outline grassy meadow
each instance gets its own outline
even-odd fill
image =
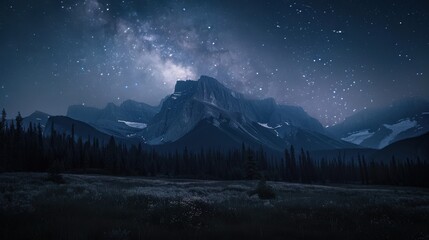
[[[257,194],[249,196],[250,192],[258,186],[258,181],[209,181],[174,179],[152,179],[133,177],[117,177],[93,175],[81,175],[63,174],[61,181],[54,180],[43,173],[0,173],[0,239],[429,239],[429,189],[398,187],[346,185],[325,186],[296,184],[277,182],[266,182],[275,192],[275,199],[260,199]]]

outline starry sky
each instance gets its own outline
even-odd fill
[[[37,109],[52,114],[65,114],[68,106],[72,104],[101,107],[110,102],[118,104],[129,98],[156,106],[167,94],[171,94],[178,79],[198,79],[200,75],[213,76],[228,87],[255,98],[274,97],[278,103],[300,106],[326,126],[334,124],[362,109],[387,105],[396,100],[408,97],[429,97],[429,2],[424,0],[416,1],[352,0],[254,1],[236,0],[191,1],[141,0],[128,1],[112,0],[18,0],[2,0],[0,6],[0,107],[4,107],[12,118],[19,110],[25,116]]]

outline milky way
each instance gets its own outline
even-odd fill
[[[280,104],[299,105],[325,125],[334,124],[362,109],[386,105],[405,97],[429,97],[429,18],[427,1],[195,1],[115,1],[111,0],[29,1],[1,1],[0,18],[0,107],[4,107],[13,117],[19,110],[25,115],[39,109],[52,114],[64,114],[68,105],[77,104],[101,107],[110,102],[119,103],[131,99],[157,105],[162,98],[171,93],[177,79],[198,79],[201,74],[214,77],[227,86],[255,98],[273,97]]]

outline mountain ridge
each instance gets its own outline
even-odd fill
[[[284,105],[278,105],[273,98],[263,99],[248,99],[240,93],[229,89],[213,78],[206,76],[202,76],[196,81],[189,80],[183,81],[178,81],[172,94],[164,101],[160,110],[149,123],[142,133],[149,144],[156,145],[176,142],[189,133],[199,124],[206,119],[212,119],[212,123],[222,131],[229,129],[230,135],[244,134],[251,137],[251,141],[255,141],[270,148],[277,149],[296,143],[287,139],[294,128],[299,129],[303,135],[302,139],[312,139],[306,142],[317,142],[316,137],[312,132],[324,135],[324,129],[320,122],[306,113],[301,107]],[[341,145],[354,146],[337,140],[333,140],[324,146],[336,148]],[[267,132],[276,138],[267,137]],[[282,142],[279,147],[278,141]]]
[[[417,136],[429,131],[429,101],[421,98],[407,98],[395,102],[388,106],[378,108],[363,110],[347,118],[341,123],[326,129],[327,133],[336,138],[341,139],[366,147],[380,149],[396,141]]]
[[[73,105],[68,108],[67,114],[68,120],[61,120],[69,123],[71,119],[85,123],[98,131],[96,135],[104,134],[133,142],[138,142],[155,146],[165,145],[174,147],[174,144],[193,146],[211,142],[213,146],[219,145],[228,142],[235,147],[244,143],[256,146],[263,146],[274,151],[282,152],[284,148],[292,145],[310,150],[316,150],[350,148],[356,148],[356,145],[326,136],[325,130],[318,120],[312,117],[299,106],[277,104],[273,98],[257,99],[245,97],[242,93],[227,88],[216,79],[203,75],[197,81],[191,80],[177,81],[174,92],[163,99],[159,106],[152,106],[131,100],[125,101],[119,105],[108,103],[103,109],[78,105]],[[202,134],[209,131],[213,134]]]

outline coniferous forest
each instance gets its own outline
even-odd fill
[[[155,148],[140,144],[131,146],[117,142],[112,136],[107,143],[101,142],[97,139],[85,140],[74,137],[74,125],[70,126],[72,135],[55,131],[54,126],[48,134],[44,133],[41,126],[30,123],[27,129],[23,128],[23,119],[20,114],[12,121],[6,121],[6,111],[3,109],[0,130],[0,171],[58,172],[83,173],[97,173],[111,175],[124,175],[173,178],[217,179],[225,180],[258,179],[262,178],[275,181],[326,184],[380,184],[429,187],[429,175],[425,174],[429,169],[429,162],[418,159],[396,159],[394,155],[389,163],[379,162],[360,155],[356,158],[350,157],[340,154],[336,158],[314,160],[310,153],[304,149],[295,149],[293,145],[284,150],[283,156],[270,154],[261,147],[255,149],[243,144],[241,148],[227,151],[222,151],[218,149],[202,149],[197,152],[190,151],[186,148],[168,152],[157,151]]]

